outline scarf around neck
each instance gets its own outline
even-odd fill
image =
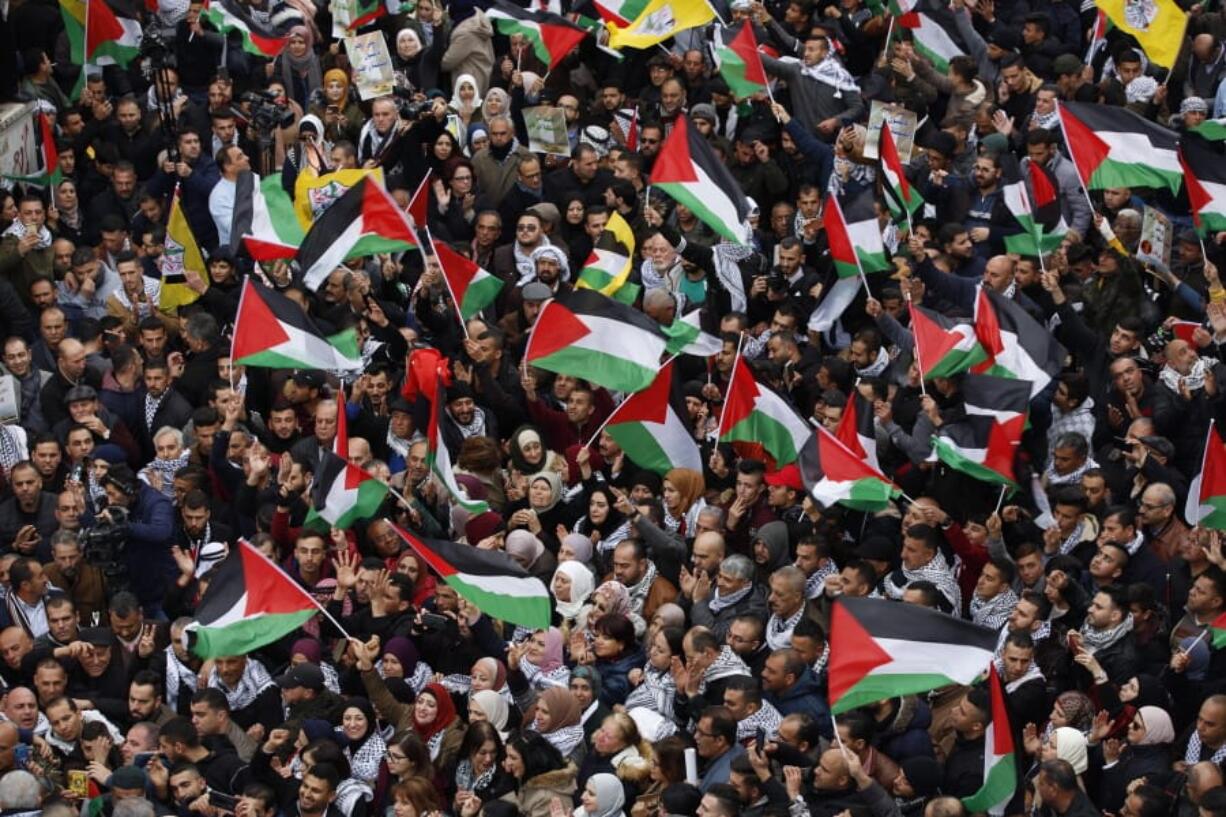
[[[1133,630],[1133,620],[1132,615],[1128,614],[1121,623],[1112,628],[1100,629],[1095,627],[1087,621],[1080,630],[1083,642],[1086,648],[1092,655],[1113,645]]]
[[[627,588],[631,611],[639,615],[643,615],[644,606],[652,585],[659,573],[653,561],[647,560],[647,567],[643,578],[636,584]]]
[[[737,723],[737,741],[744,741],[755,737],[758,728],[763,728],[768,739],[773,738],[777,733],[782,720],[781,713],[771,704],[764,700],[758,710]]]
[[[14,237],[19,240],[26,235],[29,229],[22,221],[16,220],[6,228],[0,237]],[[50,231],[45,225],[38,227],[38,242],[34,249],[39,250],[43,250],[49,248],[52,242],[52,236]]]
[[[627,711],[637,708],[647,708],[670,720],[673,718],[676,689],[675,682],[669,670],[658,670],[648,664],[644,667],[642,683],[631,691],[624,704]]]
[[[804,614],[804,605],[802,604],[795,614],[786,620],[782,620],[775,614],[771,615],[767,624],[765,637],[768,644],[772,650],[786,649],[791,647],[792,633]]]
[[[1197,731],[1193,729],[1189,738],[1184,760],[1190,766],[1202,761],[1201,755],[1203,751],[1203,743]],[[1226,760],[1226,744],[1222,744],[1208,760],[1215,764],[1221,764],[1223,760]]]
[[[1011,588],[1007,588],[989,600],[981,599],[977,594],[973,595],[970,604],[971,617],[974,623],[993,629],[1001,628],[1007,621],[1012,610],[1018,604],[1018,597]]]
[[[820,597],[824,591],[824,585],[825,579],[837,573],[837,569],[833,560],[829,559],[823,564],[819,565],[817,571],[806,579],[806,584],[805,591],[807,599],[814,599]]]
[[[267,689],[275,686],[275,682],[261,663],[255,659],[247,658],[242,675],[234,688],[228,688],[220,677],[216,666],[210,671],[208,687],[220,690],[226,697],[232,711],[236,713],[250,705]]]
[[[835,98],[841,98],[843,92],[858,91],[859,87],[850,73],[833,54],[829,54],[815,66],[803,66],[801,71],[803,76],[835,89]]]
[[[752,584],[732,593],[725,597],[721,596],[721,591],[717,588],[713,596],[708,603],[708,608],[713,615],[718,613],[725,609],[733,606],[750,594],[752,590]]]
[[[728,646],[724,645],[716,659],[704,672],[703,677],[699,685],[699,694],[703,693],[709,683],[725,678],[739,675],[752,676],[752,672],[742,659]]]

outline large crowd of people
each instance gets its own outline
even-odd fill
[[[928,30],[862,0],[713,0],[718,19],[646,49],[615,53],[597,32],[551,67],[521,27],[508,35],[475,0],[377,2],[361,31],[386,39],[396,93],[363,100],[330,6],[311,0],[245,6],[248,20],[284,27],[284,50],[268,59],[194,0],[107,6],[141,25],[146,47],[128,66],[75,64],[70,1],[10,0],[0,11],[0,96],[46,114],[56,166],[0,189],[0,334],[8,423],[0,426],[0,813],[132,817],[565,817],[969,817],[965,799],[984,787],[985,734],[993,724],[1013,736],[1016,788],[1003,813],[1047,817],[1226,817],[1226,670],[1214,625],[1226,612],[1226,556],[1219,531],[1200,524],[1200,465],[1222,419],[1226,304],[1219,233],[1196,229],[1187,190],[1084,186],[1059,126],[1062,102],[1123,107],[1183,140],[1226,112],[1226,18],[1209,3],[1191,5],[1181,55],[1167,71],[1119,29],[1102,32],[1094,4],[1049,0],[920,0]],[[676,405],[702,469],[645,470],[601,427],[625,394],[524,364],[524,348],[545,303],[571,291],[614,214],[632,228],[634,306],[663,327],[696,311],[721,352],[676,358]],[[1062,345],[1062,369],[1034,399],[1012,464],[1019,490],[1003,492],[933,456],[933,432],[966,418],[961,375],[925,379],[917,364],[910,305],[970,322],[979,285],[1012,300]],[[279,177],[309,222],[331,199],[302,179],[372,168],[402,208],[422,189],[429,233],[503,282],[497,299],[464,322],[432,254],[416,250],[349,259],[312,292],[294,262],[254,262],[234,231],[245,173]],[[843,596],[934,608],[994,630],[1008,726],[995,719],[986,683],[907,694],[832,715],[828,676],[831,610]],[[905,495],[878,513],[815,502],[796,463],[777,463],[719,438],[724,400],[737,359],[808,421],[833,432],[849,407],[867,400],[880,469]],[[200,660],[186,631],[221,562],[242,538],[277,562],[329,612],[250,654]],[[361,373],[248,367],[230,359],[242,283],[253,276],[287,296],[327,334],[354,328],[362,346]],[[431,570],[391,524],[422,537],[504,552],[551,591],[554,625],[537,631],[492,619]],[[751,204],[748,244],[733,252],[709,222],[649,183],[667,138],[683,119],[707,142]],[[868,276],[848,306],[813,328],[838,279],[821,213],[824,200],[869,192],[892,269]],[[321,459],[332,450],[343,410],[350,460],[396,489],[375,515],[343,530],[305,524]],[[1044,258],[1008,253],[1005,239],[1021,231],[1003,191],[1034,163],[1051,178],[1068,233]],[[926,204],[909,219],[891,216],[878,160],[865,157],[870,111],[880,103],[917,126],[904,174]],[[440,428],[459,488],[491,510],[470,515],[432,474],[428,402],[405,371],[411,358],[445,371]],[[738,101],[712,55],[737,26],[753,27],[771,89]],[[206,267],[181,271],[190,303],[166,306],[167,222],[175,190]],[[560,108],[569,155],[531,152],[525,109]],[[549,6],[565,15],[636,14],[642,2]],[[1166,217],[1170,263],[1152,254],[1147,210]],[[962,54],[933,63],[931,24]],[[1125,3],[1141,25],[1174,3]]]

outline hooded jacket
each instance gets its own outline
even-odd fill
[[[479,94],[488,90],[494,62],[492,42],[493,29],[484,12],[476,8],[472,14],[453,28],[449,46],[442,56],[441,69],[454,77],[469,73],[477,81]],[[453,7],[453,18],[455,14],[454,7],[462,4],[456,3]]]

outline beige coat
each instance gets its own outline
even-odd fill
[[[493,30],[491,24],[483,11],[477,9],[473,15],[457,25],[452,30],[450,43],[441,60],[441,69],[449,74],[453,81],[462,74],[470,74],[477,80],[479,93],[484,94],[490,87],[490,82],[494,61],[492,42]]]
[[[576,789],[577,768],[572,764],[568,764],[565,768],[541,774],[523,783],[518,792],[512,793],[503,798],[518,805],[521,817],[550,817],[552,798],[559,798],[568,812]]]

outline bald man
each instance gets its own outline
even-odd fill
[[[24,675],[22,668],[22,662],[24,658],[33,648],[33,640],[20,626],[12,626],[0,631],[0,659],[4,662],[0,666],[0,674],[10,686],[14,686],[22,682]]]

